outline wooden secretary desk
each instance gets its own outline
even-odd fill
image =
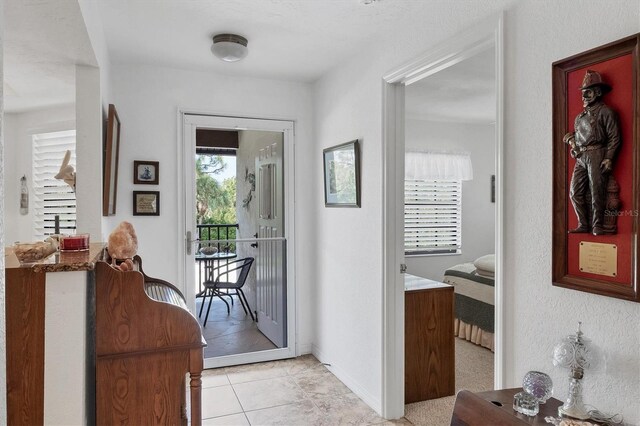
[[[204,341],[198,321],[187,309],[181,292],[168,282],[146,276],[142,270],[140,257],[135,257],[140,271],[121,272],[100,259],[105,259],[103,244],[94,243],[89,251],[74,253],[58,253],[29,265],[21,265],[9,247],[6,252],[6,266],[7,394],[7,423],[13,425],[74,424],[186,425],[188,420],[186,410],[186,377],[189,373],[191,424],[201,425],[201,378]]]
[[[191,417],[191,425],[201,425],[201,374],[203,367],[203,349],[206,345],[198,321],[187,309],[184,298],[178,289],[168,282],[145,275],[141,266],[141,260],[137,255],[134,259],[140,271],[121,272],[103,261],[96,264],[96,410],[97,424],[170,425],[187,425],[185,376],[189,374]]]

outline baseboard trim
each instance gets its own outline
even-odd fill
[[[304,343],[306,344],[298,344],[297,347],[297,352],[296,356],[300,356],[308,354],[312,354],[312,344],[308,343]]]
[[[312,344],[311,347],[311,353],[321,362],[328,364],[327,368],[341,381],[355,394],[359,397],[371,408],[379,415],[382,415],[382,406],[380,398],[377,398],[366,390],[365,390],[363,386],[342,368],[336,360],[325,355],[316,345]]]

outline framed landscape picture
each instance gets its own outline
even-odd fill
[[[360,207],[360,170],[359,147],[358,140],[354,140],[346,143],[329,148],[323,150],[324,190],[325,206],[330,207]]]

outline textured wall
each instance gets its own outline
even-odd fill
[[[358,138],[361,142],[361,157],[362,207],[358,209],[325,208],[322,199],[323,183],[321,179],[315,181],[313,207],[317,212],[316,234],[313,240],[318,248],[317,269],[314,299],[316,304],[314,353],[324,362],[330,363],[335,374],[378,412],[382,409],[382,320],[383,316],[382,259],[382,181],[382,78],[388,72],[417,57],[434,46],[486,17],[506,2],[488,1],[469,2],[438,2],[425,7],[421,14],[412,14],[391,33],[384,34],[385,38],[325,75],[315,85],[315,129],[316,139],[315,158],[322,158],[322,149]],[[319,160],[314,166],[314,174],[322,176],[322,164]]]
[[[586,374],[586,401],[603,410],[622,412],[629,423],[640,423],[640,304],[553,287],[551,281],[552,166],[551,149],[551,62],[638,32],[640,28],[640,13],[638,0],[602,1],[581,1],[524,0],[501,3],[506,8],[505,49],[505,191],[505,295],[506,303],[505,368],[506,386],[519,385],[526,370],[536,369],[550,372],[556,384],[556,396],[564,397],[566,372],[552,367],[551,351],[558,338],[573,331],[577,320],[584,320],[584,331],[605,349],[611,359],[606,374]],[[499,2],[474,1],[434,4],[425,19],[438,18],[429,25],[402,25],[385,40],[333,70],[316,83],[316,156],[320,157],[322,148],[359,137],[363,146],[363,209],[325,209],[320,198],[314,201],[318,217],[318,272],[315,286],[317,306],[316,348],[347,383],[377,409],[375,397],[381,395],[381,285],[380,214],[381,196],[381,78],[388,72],[416,57],[501,7]],[[314,192],[322,193],[322,181],[317,181]],[[318,162],[316,174],[323,173]],[[343,324],[359,324],[353,328]]]
[[[3,133],[4,129],[3,120],[4,115],[3,102],[3,85],[0,85],[0,176],[3,176],[0,180],[0,367],[0,398],[0,423],[6,424],[6,370],[4,367],[6,364],[6,340],[5,317],[5,277],[4,248],[5,244],[4,233],[4,184],[5,180],[4,175],[4,142]],[[3,15],[4,2],[0,2],[0,81],[3,81],[3,40],[4,38],[2,29],[4,28]]]
[[[534,369],[549,372],[554,380],[556,397],[563,399],[567,387],[566,372],[551,365],[552,349],[558,338],[574,331],[578,320],[583,320],[583,331],[609,355],[608,370],[598,373],[585,373],[585,402],[603,410],[623,413],[627,422],[640,424],[640,304],[551,286],[552,211],[552,134],[551,63],[564,58],[640,31],[640,7],[638,1],[616,1],[592,1],[586,2],[526,1],[506,14],[506,127],[505,136],[506,158],[506,257],[505,272],[506,310],[507,385],[518,385],[526,371]]]
[[[106,237],[103,237],[102,222],[102,157],[103,135],[102,98],[102,90],[100,84],[100,69],[95,67],[76,65],[76,72],[76,173],[77,233],[89,233],[91,241],[106,241]]]

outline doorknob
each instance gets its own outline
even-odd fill
[[[256,242],[251,244],[250,243],[251,247],[256,248],[258,247],[258,243]],[[258,233],[255,233],[254,236],[256,238],[258,238]]]

